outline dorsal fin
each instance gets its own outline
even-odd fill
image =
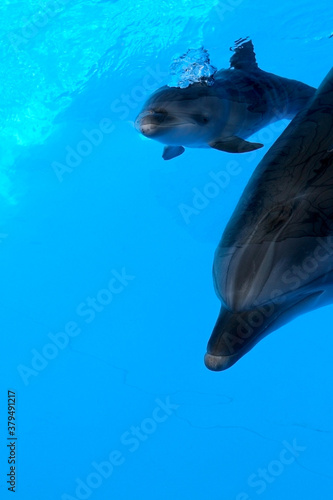
[[[256,56],[254,51],[254,47],[252,41],[247,38],[243,39],[240,39],[235,42],[235,46],[229,50],[235,51],[230,60],[230,67],[237,69],[255,69],[259,67],[256,60]]]

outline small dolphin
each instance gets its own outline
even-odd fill
[[[333,67],[307,107],[297,115],[261,161],[252,176],[226,228],[215,254],[213,273],[216,292],[222,303],[221,311],[208,344],[205,365],[212,370],[223,370],[231,366],[264,337],[300,314],[333,302],[333,73]]]
[[[163,158],[169,160],[182,154],[186,147],[197,148],[211,148],[232,153],[240,153],[256,150],[264,145],[244,140],[268,124],[284,118],[291,119],[304,107],[315,92],[314,88],[295,80],[286,79],[258,69],[252,42],[250,40],[237,45],[230,60],[230,68],[218,71],[215,75],[213,85],[209,85],[204,81],[192,84],[186,88],[180,88],[164,86],[158,90],[149,98],[135,122],[135,128],[145,136],[154,139],[167,145],[164,149]]]

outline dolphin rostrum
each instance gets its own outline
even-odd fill
[[[213,273],[215,288],[222,305],[219,316],[208,344],[205,365],[212,370],[223,370],[230,367],[264,337],[300,314],[333,302],[333,71],[333,67],[308,105],[293,120],[264,157],[254,172],[225,230],[215,254]]]
[[[270,123],[286,118],[291,119],[303,108],[314,94],[315,89],[298,81],[277,76],[259,69],[256,60],[252,41],[241,40],[236,47],[230,61],[230,68],[221,70],[216,73],[211,86],[204,80],[192,84],[186,88],[164,86],[153,93],[144,106],[135,123],[136,129],[145,136],[167,145],[164,149],[163,158],[168,160],[180,155],[185,151],[185,147],[198,148],[211,148],[232,153],[240,153],[256,150],[264,145],[244,140]]]

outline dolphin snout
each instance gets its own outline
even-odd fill
[[[208,353],[206,353],[204,359],[205,366],[212,371],[221,371],[226,369],[230,367],[230,366],[235,363],[232,361],[233,357],[231,356],[215,355]]]
[[[157,131],[159,127],[165,120],[168,114],[165,112],[146,111],[139,114],[135,122],[135,127],[139,132],[148,137],[152,135]]]

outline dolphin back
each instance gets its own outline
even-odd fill
[[[226,94],[239,102],[243,102],[252,103],[248,109],[253,112],[269,115],[272,121],[284,118],[292,119],[301,110],[308,104],[310,99],[314,96],[316,89],[299,81],[278,76],[260,69],[257,62],[253,44],[251,40],[239,39],[233,49],[234,53],[230,59],[230,69],[225,70],[221,70],[215,75],[216,83],[222,93],[223,98]]]

